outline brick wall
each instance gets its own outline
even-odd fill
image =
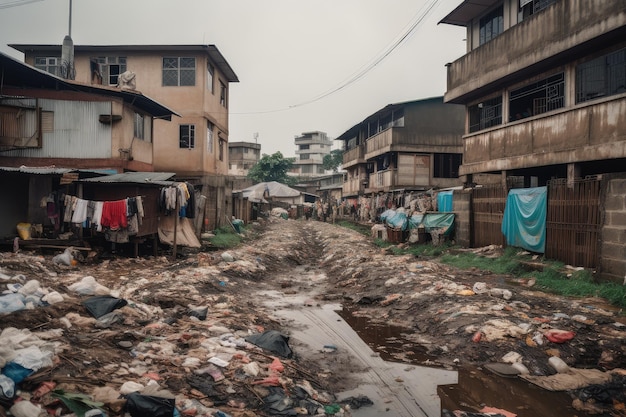
[[[608,178],[606,181],[606,191],[603,198],[604,214],[604,222],[601,233],[600,252],[600,278],[604,280],[609,280],[622,283],[626,280],[626,178]]]
[[[465,247],[471,247],[471,190],[455,190],[453,194],[453,211],[455,214],[455,238],[456,244]]]

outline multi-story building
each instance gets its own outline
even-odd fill
[[[153,162],[154,171],[176,172],[177,179],[193,183],[207,198],[207,210],[204,214],[210,228],[224,223],[231,195],[228,177],[228,127],[229,83],[238,81],[238,77],[215,45],[128,45],[86,46],[76,45],[74,49],[75,81],[86,84],[128,88],[134,88],[147,96],[156,98],[181,116],[169,124],[158,120],[154,123]],[[25,54],[25,62],[43,70],[53,73],[58,72],[61,59],[61,45],[33,45],[15,44],[10,46]]]
[[[295,137],[296,153],[296,159],[291,174],[296,176],[309,177],[324,175],[326,172],[323,166],[323,157],[330,154],[332,146],[332,141],[325,132],[317,131],[311,132],[305,132],[300,135]]]
[[[432,188],[443,188],[459,185],[458,170],[461,163],[462,145],[461,141],[464,124],[464,111],[463,106],[443,104],[443,96],[388,105],[369,116],[336,138],[345,142],[342,168],[346,171],[343,192],[344,197],[373,193],[394,191],[399,189],[414,190],[426,190]]]
[[[484,0],[479,2],[466,0],[440,22],[467,27],[467,54],[447,65],[447,87],[445,102],[465,105],[467,123],[463,144],[463,163],[459,171],[467,183],[475,182],[476,175],[493,174],[523,177],[526,184],[545,185],[546,181],[555,177],[573,179],[595,174],[625,170],[626,154],[626,8],[622,0]]]
[[[626,9],[624,0],[465,0],[440,22],[467,27],[467,53],[447,66],[447,87],[445,102],[465,105],[467,126],[463,140],[463,163],[459,171],[466,183],[479,183],[488,175],[495,176],[504,192],[511,186],[547,186],[545,256],[571,264],[593,268],[599,275],[621,283],[626,275],[625,217],[624,190],[626,186]],[[474,225],[489,241],[479,240],[480,244],[499,243],[494,240],[500,232],[497,215],[505,203],[485,195],[481,198],[488,203],[474,219]],[[496,227],[493,234],[485,233],[491,224]],[[484,217],[492,220],[481,223],[476,220]]]
[[[260,157],[261,144],[250,142],[229,142],[228,147],[229,145],[229,175],[239,177],[245,177],[253,166],[259,161]]]

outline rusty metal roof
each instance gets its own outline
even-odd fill
[[[89,183],[122,183],[145,184],[170,185],[175,181],[170,180],[175,176],[175,173],[163,172],[128,172],[116,174],[93,178],[84,179],[78,182]]]

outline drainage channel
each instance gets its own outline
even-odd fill
[[[441,401],[437,393],[438,386],[458,384],[458,372],[414,365],[387,361],[371,348],[338,313],[343,307],[338,304],[323,304],[307,303],[307,299],[311,299],[323,285],[327,278],[318,270],[310,270],[305,266],[301,266],[277,279],[288,279],[297,284],[298,290],[291,293],[273,290],[260,292],[265,305],[273,310],[273,314],[289,328],[290,340],[298,344],[297,349],[303,352],[319,352],[326,346],[331,345],[337,349],[336,353],[350,360],[353,365],[351,369],[341,368],[342,377],[356,381],[354,388],[338,394],[338,400],[363,395],[373,401],[373,405],[352,410],[352,417],[370,417],[384,415],[390,417],[441,417]]]

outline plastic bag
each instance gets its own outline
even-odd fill
[[[111,296],[103,296],[98,296],[92,297],[82,303],[88,311],[93,317],[97,319],[115,310],[127,305],[127,301],[123,299],[116,298]]]
[[[173,417],[175,404],[175,399],[165,398],[143,395],[136,392],[130,394],[127,396],[126,411],[133,417]]]
[[[262,333],[249,336],[245,340],[253,344],[277,354],[288,359],[292,357],[292,351],[288,344],[289,337],[280,333],[280,332],[274,330],[270,330]]]

